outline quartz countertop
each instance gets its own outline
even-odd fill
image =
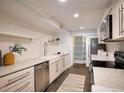
[[[91,55],[91,60],[94,61],[113,61],[114,63],[115,59],[114,57],[106,56],[95,55]]]
[[[93,67],[94,79],[95,86],[99,86],[109,88],[115,89],[122,90],[124,91],[124,70],[119,69],[107,68]]]
[[[105,87],[101,86],[93,85],[92,88],[92,92],[124,92],[124,90],[112,88]]]
[[[51,62],[51,60],[54,60],[60,58],[60,57],[68,54],[69,53],[62,53],[64,54],[56,55],[49,55],[41,57],[31,59],[18,62],[14,62],[16,63],[14,65],[4,66],[0,66],[0,77],[7,75],[12,73],[26,68],[31,67],[33,66],[44,62],[47,61]]]

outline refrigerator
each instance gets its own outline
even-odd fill
[[[91,62],[91,55],[97,55],[98,47],[98,38],[95,36],[86,36],[86,65],[88,68]]]

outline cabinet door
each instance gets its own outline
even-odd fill
[[[69,55],[65,55],[65,63],[64,61],[65,65],[65,71],[68,67],[69,69],[70,63],[69,65],[69,60],[68,59]]]
[[[118,38],[119,34],[119,6],[116,2],[115,4],[114,2],[112,10],[113,18],[113,39],[114,39]]]
[[[58,70],[57,71],[57,66],[56,62],[54,63],[49,65],[49,70],[50,82],[51,83],[56,79]]]
[[[63,56],[63,71],[67,70],[66,69],[66,56]]]
[[[124,0],[120,0],[119,5],[119,35],[120,37],[124,37]]]
[[[121,9],[122,1],[124,2],[124,0],[119,0],[118,0],[114,2],[113,5],[112,9],[113,19],[113,39],[117,39],[121,37],[122,34],[120,32],[122,28],[121,25],[122,25],[121,18],[122,17],[121,14]]]
[[[58,63],[58,75],[60,75],[63,71],[63,58],[61,58]]]

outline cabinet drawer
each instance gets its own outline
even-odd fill
[[[32,68],[34,67],[30,68],[17,72],[7,76],[0,78],[0,82],[1,82],[0,86],[0,90],[1,92],[4,91],[10,91],[8,92],[14,91],[12,92],[19,90],[17,89],[22,90],[18,88],[21,88],[21,86],[26,85],[23,87],[27,86],[26,87],[30,85],[31,84],[35,85],[34,84],[34,68]]]
[[[30,76],[23,78],[23,79],[16,82],[7,86],[0,89],[0,91],[4,92],[8,92],[6,91],[11,92],[15,92],[16,91],[24,85],[25,85],[26,82],[26,84],[29,83],[27,86],[31,83],[34,84],[31,82],[33,82],[31,78],[31,76]]]
[[[10,90],[7,91],[12,92],[13,92],[14,89],[14,92],[31,92],[31,90],[26,91],[28,90],[27,89],[31,87],[32,91],[33,89],[33,83],[34,83],[30,78],[30,80],[22,83]]]

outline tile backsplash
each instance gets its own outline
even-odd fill
[[[113,43],[107,43],[107,51],[114,54],[115,51],[124,51],[124,42],[115,42]]]

